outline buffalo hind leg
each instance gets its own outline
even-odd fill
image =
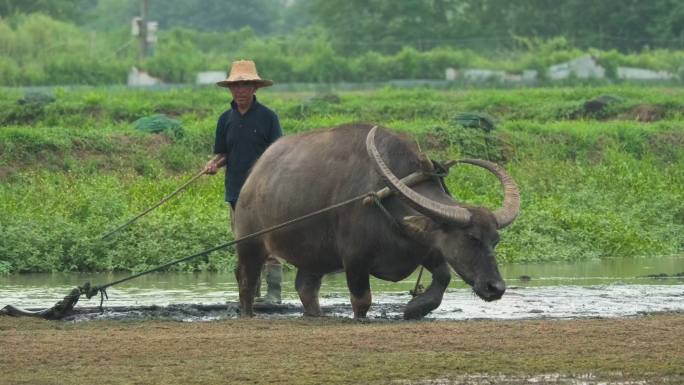
[[[404,319],[420,319],[436,308],[440,305],[445,291],[450,281],[451,277],[450,271],[446,262],[440,258],[429,258],[422,264],[426,269],[432,273],[432,282],[425,292],[413,298],[406,306],[404,314]]]
[[[352,307],[354,314],[354,318],[366,318],[366,316],[371,304],[371,294],[369,281],[370,277],[368,270],[357,266],[345,266],[345,270],[348,288],[349,288]]]
[[[268,254],[262,244],[255,242],[253,243],[245,243],[239,244],[237,248],[238,256],[238,263],[237,272],[239,287],[240,311],[241,317],[253,317],[253,305],[261,270]]]
[[[304,316],[311,316],[316,317],[321,315],[319,300],[319,292],[321,284],[322,275],[311,273],[301,269],[298,269],[295,281],[295,287],[298,293],[304,309]]]

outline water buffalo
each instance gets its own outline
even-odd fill
[[[371,304],[370,275],[384,280],[399,281],[409,276],[420,264],[432,273],[432,282],[424,293],[413,298],[406,307],[404,316],[408,319],[420,318],[439,306],[451,277],[449,266],[485,301],[498,300],[504,293],[506,286],[499,273],[494,253],[499,237],[497,230],[512,223],[519,211],[519,194],[515,183],[501,168],[490,162],[474,160],[468,162],[485,168],[499,177],[504,189],[503,207],[493,212],[485,208],[464,206],[453,199],[436,176],[409,188],[397,178],[419,171],[434,173],[433,165],[419,150],[413,140],[369,125],[356,124],[283,137],[273,144],[256,163],[244,185],[235,212],[235,236],[240,237],[384,187],[389,185],[395,193],[382,202],[394,221],[378,207],[359,201],[238,244],[239,296],[242,316],[252,316],[253,299],[259,272],[267,255],[273,254],[298,267],[295,286],[304,308],[304,315],[320,315],[318,295],[323,274],[344,270],[355,318],[365,317]]]

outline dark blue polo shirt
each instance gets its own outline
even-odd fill
[[[283,135],[277,115],[271,110],[257,101],[255,96],[251,107],[245,114],[241,115],[235,102],[231,102],[231,108],[223,113],[218,119],[214,149],[214,154],[226,154],[227,158],[225,178],[225,200],[234,204],[237,200],[241,189],[249,173],[250,169],[271,143]]]

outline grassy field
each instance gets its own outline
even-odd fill
[[[540,384],[592,383],[638,384],[681,384],[684,380],[684,317],[680,315],[658,315],[626,319],[577,320],[432,322],[358,322],[344,319],[236,320],[202,323],[101,321],[75,324],[1,317],[0,322],[0,369],[0,384],[252,384],[259,383],[290,384],[529,384],[531,379]]]
[[[684,89],[627,86],[520,89],[405,90],[389,88],[333,94],[261,91],[258,98],[278,112],[286,135],[351,122],[374,122],[414,136],[426,152],[436,159],[467,157],[487,158],[502,163],[522,187],[522,213],[519,219],[503,232],[497,256],[507,262],[542,261],[673,254],[684,251],[684,109],[681,105]],[[182,88],[159,90],[133,90],[122,88],[56,88],[47,98],[33,97],[18,89],[1,89],[0,98],[0,272],[141,270],[230,240],[226,209],[222,199],[222,176],[204,177],[187,191],[109,241],[99,240],[100,235],[153,204],[199,171],[211,153],[216,119],[230,101],[227,92],[214,88]],[[451,173],[447,181],[451,191],[460,199],[492,207],[500,205],[501,194],[494,178],[480,170],[462,167]],[[133,124],[138,118],[161,113],[181,121],[184,135],[150,134],[134,130]],[[235,262],[231,249],[177,267],[183,270],[226,270]],[[498,123],[491,133],[459,125],[453,117],[462,112],[486,113]],[[588,101],[601,97],[606,107],[596,111]]]

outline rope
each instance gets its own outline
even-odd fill
[[[421,265],[421,266],[417,280],[413,290],[409,291],[409,295],[410,294],[414,297],[415,297],[423,292],[424,288],[423,287],[420,283],[422,276],[424,268],[425,267]]]
[[[444,180],[445,177],[448,176],[449,168],[457,162],[451,160],[444,163],[439,162],[433,159],[431,159],[434,169],[434,171],[430,172],[422,172],[427,176],[435,177],[438,178],[441,185],[445,192],[449,195],[451,195],[448,189]],[[413,290],[410,290],[409,293],[414,297],[420,294],[424,291],[424,286],[420,283],[424,269],[424,266],[421,265],[417,279]]]
[[[91,286],[90,281],[76,288],[66,297],[52,308],[40,312],[44,314],[50,313],[54,316],[49,319],[58,319],[63,317],[77,302],[81,295],[85,295],[88,299],[100,294],[100,310],[103,311],[104,300],[108,299],[107,288],[167,268],[176,264],[191,260],[211,253],[246,240],[251,239],[338,208],[361,200],[372,201],[389,221],[391,227],[401,233],[405,232],[403,226],[384,206],[381,201],[382,197],[381,192],[369,192],[305,215],[225,243],[186,257],[172,261],[148,270],[99,286]],[[163,203],[182,190],[202,175],[203,170],[152,207],[102,237],[103,239],[125,227]],[[454,163],[450,161],[443,165],[433,161],[437,170],[433,173],[428,173],[427,176],[444,177],[448,172],[448,168]],[[415,287],[411,294],[415,296],[419,291],[423,269],[422,265]]]
[[[204,175],[205,171],[203,170],[194,176],[167,196],[163,198],[157,203],[113,230],[103,235],[101,238],[103,240],[115,233],[126,227],[135,221],[161,205],[180,192],[197,179],[203,175]]]
[[[392,228],[396,231],[400,233],[404,232],[403,226],[384,206],[378,193],[374,192],[369,192],[336,204],[268,228],[259,231],[203,251],[159,266],[104,285],[91,287],[89,282],[85,284],[81,291],[88,299],[100,293],[100,308],[102,312],[103,301],[108,298],[106,289],[110,287],[142,276],[150,273],[159,271],[179,263],[191,260],[211,253],[246,240],[251,239],[276,230],[307,219],[352,203],[361,200],[371,199],[389,221]],[[202,172],[194,177],[165,198],[157,204],[113,231],[104,236],[105,237],[117,231],[163,203],[188,185],[205,172]],[[452,164],[443,165],[433,160],[436,170],[432,173],[426,173],[427,175],[442,178],[448,174],[448,168]],[[423,267],[421,267],[415,289],[410,293],[414,296],[418,294]]]
[[[449,170],[449,168],[456,163],[452,161],[448,161],[448,162],[444,164],[437,161],[433,159],[431,159],[431,161],[435,170],[432,172],[424,172],[425,175],[441,178],[448,176]]]
[[[374,192],[370,192],[344,201],[285,222],[256,232],[245,236],[200,252],[159,266],[100,286],[91,286],[87,282],[81,289],[81,294],[84,294],[89,299],[99,293],[101,297],[100,305],[101,311],[104,298],[108,299],[106,289],[110,287],[139,277],[154,272],[159,271],[176,264],[191,260],[195,258],[207,255],[213,252],[246,240],[251,239],[276,230],[338,208],[364,199],[370,196],[387,215],[391,216],[382,205]]]
[[[404,232],[404,228],[401,224],[385,207],[382,203],[380,198],[376,193],[370,194],[374,204],[378,207],[390,223],[390,226],[396,231],[403,234]]]
[[[446,193],[451,196],[451,194],[447,186],[444,178],[448,175],[450,168],[458,162],[451,160],[449,160],[444,163],[439,162],[431,158],[431,161],[435,170],[431,173],[428,174],[438,178],[440,184]],[[418,283],[420,280],[420,276],[419,274]],[[421,274],[422,272],[422,265],[421,267]]]

